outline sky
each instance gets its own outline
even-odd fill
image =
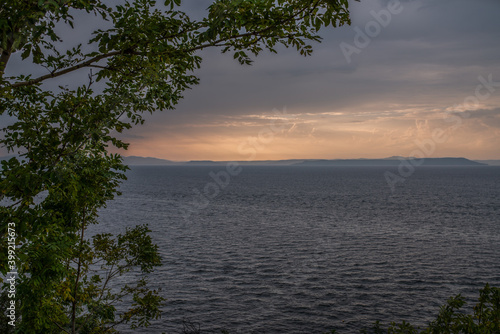
[[[202,68],[195,73],[202,81],[187,93],[174,111],[160,111],[146,117],[146,123],[127,132],[122,138],[131,144],[128,151],[120,151],[124,155],[154,157],[178,161],[195,160],[249,160],[381,158],[393,156],[440,157],[465,157],[471,159],[500,159],[500,0],[416,0],[410,1],[362,0],[350,3],[352,26],[322,29],[323,43],[313,43],[314,53],[309,57],[299,56],[295,50],[280,48],[278,54],[264,53],[255,59],[252,66],[240,66],[230,54],[221,54],[219,50],[207,50],[200,53],[203,58]],[[207,0],[193,0],[188,2],[191,11],[201,16],[207,5]]]

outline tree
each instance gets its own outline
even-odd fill
[[[319,30],[330,25],[335,27],[349,23],[348,0],[215,0],[209,5],[206,17],[197,22],[182,11],[181,0],[165,0],[163,6],[152,0],[129,0],[117,5],[96,0],[3,0],[0,8],[0,115],[8,115],[14,123],[4,128],[0,144],[18,156],[3,162],[0,174],[0,192],[4,199],[0,208],[0,234],[12,243],[3,242],[0,248],[0,270],[4,276],[17,267],[18,276],[15,287],[16,327],[11,329],[19,333],[109,333],[121,322],[141,327],[159,316],[163,298],[142,279],[136,286],[124,286],[117,292],[111,291],[109,280],[135,268],[147,273],[160,264],[159,252],[148,235],[148,227],[140,226],[114,238],[110,235],[98,235],[89,240],[85,233],[89,226],[97,223],[98,210],[117,195],[126,170],[119,155],[107,153],[109,145],[126,150],[128,144],[116,138],[115,134],[143,123],[142,113],[175,108],[184,91],[199,83],[194,71],[201,66],[200,50],[214,46],[232,54],[242,64],[251,64],[250,55],[258,56],[264,49],[277,53],[277,45],[296,48],[299,53],[306,56],[312,53],[311,41],[320,41]],[[88,39],[75,42],[61,40],[57,32],[72,27],[75,15],[100,17],[110,28],[97,30]],[[74,72],[86,73],[89,78],[71,87],[54,87],[55,79]],[[8,69],[13,57],[23,61],[25,72],[11,75]],[[128,297],[133,299],[129,310],[119,314],[113,304]],[[41,68],[45,68],[45,75],[33,75]],[[4,281],[4,291],[8,291],[10,282]]]
[[[487,283],[484,288],[480,289],[479,294],[478,302],[473,308],[472,314],[468,314],[462,309],[466,304],[465,298],[459,294],[448,299],[446,304],[441,307],[437,316],[426,328],[422,329],[416,327],[405,321],[401,323],[392,322],[387,329],[384,329],[378,320],[369,330],[364,329],[360,333],[369,334],[381,334],[385,333],[392,334],[439,334],[443,333],[452,334],[471,333],[469,334],[482,333],[489,334],[500,333],[500,288],[491,286]]]

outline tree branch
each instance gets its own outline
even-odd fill
[[[11,84],[11,87],[14,88],[32,85],[48,79],[57,77],[74,71],[86,67],[94,67],[106,69],[106,67],[93,64],[103,59],[117,55],[126,53],[125,51],[119,50],[99,55],[86,61],[59,71],[55,71],[31,80]],[[194,47],[182,50],[185,52],[191,52],[209,47],[223,46],[225,44],[218,44],[225,41],[237,39],[250,36],[262,36],[262,34],[276,27],[295,19],[299,18],[299,19],[303,18],[302,14],[311,6],[306,4],[302,9],[286,18],[272,25],[258,31],[253,31],[245,33],[232,35],[232,36],[221,38],[218,40],[207,43]],[[318,6],[318,0],[311,3],[313,4],[312,8],[309,12]],[[3,74],[1,66],[0,67],[0,74]],[[132,51],[131,54],[140,54]],[[163,41],[172,35],[162,39]]]
[[[72,330],[72,334],[76,334],[76,306],[78,302],[77,299],[78,286],[81,273],[81,269],[82,253],[81,255],[84,237],[85,227],[86,222],[85,219],[86,214],[86,210],[84,208],[83,213],[83,219],[81,231],[80,246],[81,248],[78,253],[79,257],[78,261],[77,276],[75,280],[75,285],[73,299],[72,303],[71,326]]]
[[[301,15],[309,8],[309,4],[300,10],[296,13],[272,25],[258,31],[252,31],[245,33],[237,34],[208,43],[204,44],[188,49],[184,50],[184,52],[190,52],[203,49],[208,47],[219,46],[223,46],[228,44],[219,45],[219,43],[244,37],[253,36],[258,36],[262,38],[264,33],[278,26],[280,26],[294,19],[301,19],[305,17]],[[313,11],[318,5],[320,1],[314,1],[312,8],[309,13]]]
[[[91,66],[92,64],[106,58],[125,53],[122,51],[114,51],[100,55],[99,55],[84,62],[78,64],[59,71],[55,71],[49,74],[41,76],[35,79],[30,80],[11,84],[11,87],[15,88],[20,87],[32,85],[43,81],[47,79],[54,78],[71,72],[82,68]]]
[[[65,329],[58,323],[52,319],[50,319],[52,322],[53,323],[61,330],[66,333],[71,334]]]

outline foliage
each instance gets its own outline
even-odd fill
[[[463,308],[466,304],[465,300],[460,294],[454,297],[449,298],[446,304],[441,307],[436,319],[431,322],[428,327],[422,330],[406,322],[398,323],[392,322],[387,329],[384,329],[378,320],[369,330],[364,329],[360,333],[371,334],[381,334],[385,333],[392,334],[439,334],[443,333],[450,334],[471,334],[478,333],[491,334],[500,333],[500,288],[490,286],[487,284],[480,292],[478,303],[474,306],[472,314],[467,314],[463,312]]]
[[[120,322],[143,327],[157,317],[163,299],[141,279],[136,286],[125,286],[117,291],[111,291],[109,280],[135,268],[146,274],[160,263],[157,250],[148,236],[147,227],[138,227],[114,238],[109,235],[99,235],[89,239],[85,231],[98,221],[98,212],[117,194],[126,169],[119,155],[108,153],[109,146],[126,149],[128,144],[116,138],[119,133],[143,122],[143,113],[174,108],[186,90],[199,82],[193,72],[201,66],[200,50],[214,46],[230,53],[242,64],[251,64],[251,58],[266,50],[277,52],[277,45],[296,48],[302,56],[312,53],[311,41],[320,41],[318,30],[329,25],[334,27],[349,23],[348,0],[218,0],[211,2],[203,19],[194,21],[182,11],[181,0],[165,0],[162,5],[150,0],[109,1],[89,0],[3,0],[0,9],[0,116],[12,123],[4,128],[0,144],[18,156],[2,162],[0,174],[0,196],[4,199],[0,208],[0,234],[3,240],[10,234],[9,227],[15,226],[16,253],[9,260],[6,242],[0,244],[0,270],[3,276],[10,270],[9,265],[15,262],[19,276],[16,293],[18,321],[15,330],[19,333],[108,333]],[[71,41],[60,39],[61,32],[88,18],[100,19],[103,26],[86,39]],[[131,308],[120,314],[113,305],[128,296],[132,297]],[[67,86],[57,85],[54,79],[72,74],[73,83]],[[16,70],[9,67],[11,57],[22,63]]]

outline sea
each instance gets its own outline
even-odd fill
[[[213,165],[209,166],[133,166],[127,173],[128,180],[121,185],[121,194],[100,212],[100,223],[94,232],[120,233],[133,226],[147,223],[162,258],[162,264],[149,277],[152,288],[161,288],[161,295],[166,298],[161,319],[153,321],[150,328],[122,331],[126,333],[220,333],[224,329],[231,333],[324,333],[334,329],[339,333],[358,333],[378,320],[385,324],[406,321],[418,326],[425,326],[432,321],[448,298],[460,294],[468,301],[465,311],[471,311],[485,283],[500,287],[500,167],[486,166],[418,167],[409,174],[396,167],[262,166]]]

